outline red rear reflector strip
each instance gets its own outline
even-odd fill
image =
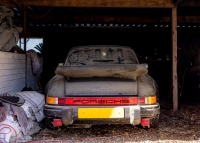
[[[62,126],[62,120],[60,119],[54,119],[53,121],[53,125],[54,127],[58,127]]]
[[[145,98],[140,98],[139,101],[140,99],[140,104],[145,104]]]
[[[58,98],[58,104],[65,104],[65,98]]]
[[[65,104],[70,105],[134,105],[138,104],[138,98],[134,97],[129,97],[131,98],[127,97],[129,98],[66,98],[65,100]]]
[[[146,118],[144,118],[141,120],[141,124],[143,127],[147,127],[145,126],[149,127],[150,125],[150,119]]]

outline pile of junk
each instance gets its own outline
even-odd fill
[[[43,126],[45,125],[41,124],[45,117],[43,113],[43,107],[45,103],[45,96],[39,92],[35,91],[28,91],[26,86],[21,92],[0,94],[0,143],[10,143],[27,142],[32,140],[32,135],[39,132]],[[14,25],[12,18],[14,17],[14,13],[12,10],[2,6],[0,6],[0,51],[8,52],[12,52],[13,47],[15,47],[18,41],[19,37],[19,33],[21,33],[23,29]],[[30,50],[26,53],[30,55],[33,75],[36,77],[36,82],[39,77],[42,70],[42,58],[39,58],[34,50]]]
[[[31,134],[32,135],[40,131],[42,126],[41,122],[45,117],[43,113],[43,107],[45,103],[45,96],[42,94],[36,91],[25,91],[21,92],[15,93],[13,95],[7,94],[0,95],[0,142],[7,143],[27,142],[32,140]]]
[[[2,6],[0,6],[0,40],[1,38],[0,43],[0,51],[4,51],[7,52],[11,50],[17,43],[19,38],[19,33],[21,33],[23,29],[24,28],[19,27],[14,25],[13,22],[12,18],[14,17],[14,12],[12,10]]]
[[[43,107],[45,103],[45,96],[39,92],[35,91],[30,91],[27,86],[20,92],[0,94],[0,143],[8,143],[27,142],[32,140],[32,135],[39,132],[43,126],[42,122],[45,117],[43,113]],[[21,33],[23,29],[14,25],[12,18],[14,17],[14,13],[12,10],[2,6],[0,6],[0,51],[9,52],[25,53],[21,48],[17,47],[17,43],[19,38],[19,33]],[[42,71],[43,59],[37,55],[37,54],[34,50],[30,50],[26,52],[31,58],[32,71],[37,81],[39,78]],[[13,48],[15,48],[13,52]]]

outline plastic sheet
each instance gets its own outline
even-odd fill
[[[14,12],[10,9],[3,7],[5,6],[0,6],[0,40],[1,38],[0,43],[0,50],[3,51],[10,51],[13,47],[14,46],[17,44],[19,37],[19,33],[23,32],[21,27],[16,27],[18,26],[13,25],[13,21],[12,19],[14,15]]]

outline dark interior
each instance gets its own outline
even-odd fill
[[[69,49],[76,46],[91,45],[116,45],[129,46],[134,49],[141,63],[148,63],[149,67],[148,66],[149,74],[157,81],[160,91],[160,99],[171,98],[172,94],[170,93],[171,85],[171,68],[172,64],[171,57],[171,31],[170,27],[147,27],[125,28],[84,28],[78,27],[80,28],[63,28],[47,29],[44,34],[44,49],[43,53],[44,61],[44,67],[42,75],[42,84],[44,88],[48,81],[54,74],[55,69],[59,63],[63,63],[66,55]],[[178,28],[178,44],[190,39],[194,39],[199,37],[199,28]]]
[[[139,59],[140,63],[148,63],[149,74],[155,79],[158,84],[160,91],[160,99],[172,99],[172,92],[171,83],[172,75],[172,36],[171,19],[172,12],[171,8],[123,8],[114,8],[74,7],[34,6],[27,6],[27,13],[28,11],[26,37],[43,37],[43,50],[42,54],[44,58],[44,66],[41,78],[42,86],[44,90],[46,84],[55,73],[55,70],[58,64],[64,62],[67,53],[69,49],[76,46],[93,45],[115,45],[128,46],[134,49]],[[189,2],[185,0],[178,0],[173,3],[178,6],[177,13],[177,26],[178,48],[178,66],[179,94],[180,99],[180,89],[182,94],[183,78],[185,75],[184,71],[193,61],[191,57],[198,56],[199,50],[188,56],[186,53],[192,48],[194,52],[194,39],[198,39],[200,36],[200,16],[199,2],[193,1]],[[13,8],[15,14],[14,21],[16,25],[24,27],[23,8]],[[184,81],[188,88],[190,86],[191,80],[187,80]],[[198,76],[196,73],[200,73],[196,70],[193,77]],[[193,95],[198,95],[198,87],[197,90]],[[199,86],[197,80],[195,87]],[[24,33],[21,33],[21,37],[24,37]],[[185,93],[191,93],[190,91]]]

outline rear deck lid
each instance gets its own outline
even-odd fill
[[[80,78],[82,79],[71,79],[65,83],[65,95],[68,96],[93,96],[93,97],[97,96],[102,96],[114,97],[119,96],[119,97],[127,95],[128,96],[133,95],[137,95],[137,82],[133,80],[122,79],[106,78],[84,78],[86,79]]]

